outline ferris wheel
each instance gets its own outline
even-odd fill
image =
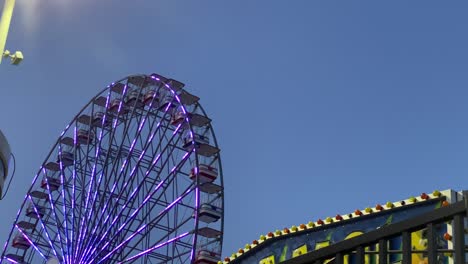
[[[224,205],[222,171],[219,150],[210,119],[198,102],[199,98],[183,89],[183,83],[155,74],[131,76],[111,84],[91,100],[75,117],[62,133],[34,178],[15,220],[1,256],[0,263],[184,263],[211,264],[219,261],[222,246]]]

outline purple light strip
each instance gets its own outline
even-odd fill
[[[144,125],[145,120],[146,122],[146,117],[140,124],[138,131],[139,132],[140,132]],[[136,139],[137,141],[136,137],[133,142],[131,147],[130,152],[132,151],[136,143]],[[122,173],[122,171],[127,163],[127,160],[125,160],[125,161],[121,168],[120,173]],[[114,183],[114,185],[112,188],[111,193],[113,193],[114,192],[116,187],[116,183]],[[110,216],[108,214],[104,222],[107,222]],[[108,204],[108,202],[105,207],[104,207],[102,211],[104,212],[107,208]],[[133,175],[136,168],[134,168],[131,173],[131,175]],[[145,153],[144,151],[140,156],[140,159]],[[125,188],[127,184],[128,186],[128,182],[125,182]],[[99,244],[102,240],[104,236],[102,236],[100,242],[99,240]],[[125,205],[121,208],[123,209],[127,206]],[[93,253],[95,250],[96,249],[93,249]],[[107,233],[109,231],[106,231],[106,235]],[[96,230],[96,226],[94,229]],[[159,127],[159,122],[158,125]],[[115,222],[114,220],[113,223]],[[153,135],[154,137],[154,134]]]
[[[124,103],[124,99],[123,97],[120,101],[118,109],[118,110],[119,115],[122,109],[122,107]],[[124,94],[122,95],[126,94],[127,86],[127,84],[125,84],[124,87],[122,94]],[[117,122],[117,121],[118,120],[114,121]]]
[[[148,138],[148,143],[150,143],[154,137],[162,122],[158,122],[154,132],[151,134],[149,140]],[[137,170],[137,166],[135,166],[132,170],[130,174],[130,178],[135,176],[135,171]],[[162,157],[160,153],[154,161],[153,160],[152,166],[153,166],[158,162],[160,157]],[[138,185],[133,191],[129,197],[133,197],[138,190]],[[121,214],[128,204],[128,202],[122,206],[122,210],[120,211],[119,215]],[[104,208],[101,212],[101,214],[104,214],[105,210],[107,207],[108,203],[107,202]],[[168,104],[165,109],[165,115],[170,107],[170,104]],[[124,182],[123,190],[127,186],[129,181]],[[107,222],[110,216],[109,214],[105,219],[104,223],[108,223]],[[132,148],[133,148],[136,142],[136,137],[132,143]],[[147,150],[144,150],[140,156],[141,158],[145,154]],[[181,126],[178,126],[174,134],[177,133]],[[114,185],[111,191],[112,194],[114,190],[116,183],[114,183]],[[109,230],[110,230],[110,226],[105,233],[106,235]],[[96,226],[93,232],[95,232],[97,227]],[[121,173],[124,166],[121,169],[120,173]],[[116,218],[113,222],[114,224],[114,221],[119,219]],[[102,239],[98,242],[101,243]],[[142,121],[146,121],[146,117],[145,119]],[[141,125],[144,122],[140,122]],[[141,133],[141,130],[137,131]],[[147,176],[146,174],[145,177]]]
[[[97,181],[97,186],[95,191],[93,195],[91,195],[91,183],[86,199],[89,204],[89,198],[92,197],[93,204],[96,200],[97,194],[99,191],[104,174],[104,170],[102,170]],[[95,158],[98,159],[101,147],[102,138],[103,138],[104,125],[108,119],[108,117],[105,113],[101,121],[101,126],[102,128],[99,134],[99,146],[96,147]],[[84,236],[88,231],[88,221],[91,217],[94,211],[94,205],[88,212],[88,216],[86,219],[86,226],[82,225],[81,229],[82,228],[86,228],[86,232],[80,232]],[[112,132],[111,141],[115,133],[119,119],[117,114],[117,117],[113,119],[112,126]],[[84,252],[81,256],[81,261],[86,253],[89,249],[88,247],[91,240],[88,240],[85,244],[80,241],[80,250],[85,246],[87,247]],[[110,88],[108,94],[107,93],[105,109],[109,108],[112,91]],[[92,181],[94,181],[96,173],[96,162],[93,166]],[[110,148],[106,156],[106,160],[109,159],[111,150]],[[125,94],[127,87],[125,84],[123,92]],[[121,100],[119,104],[119,110],[122,105],[122,101]],[[83,236],[83,242],[85,238]],[[120,110],[117,112],[120,113]]]
[[[37,216],[39,217],[40,221],[39,221],[44,231],[47,238],[47,240],[54,253],[54,254],[58,259],[58,255],[55,249],[55,248],[52,243],[51,239],[45,226],[42,219],[39,214],[39,212],[38,212],[35,204],[33,201],[31,196],[29,194],[28,197],[32,205]],[[48,181],[47,184],[48,186]]]
[[[179,102],[180,102],[180,100],[176,94],[175,95],[174,91],[171,90],[171,91]],[[168,104],[166,107],[165,111],[167,112],[167,111],[171,104]],[[180,124],[177,128],[176,130],[180,129],[178,128],[183,124]],[[186,113],[185,108],[183,108],[183,112]],[[187,156],[188,153],[187,152],[185,156],[184,154],[184,157]],[[169,86],[167,85],[165,86],[169,88]],[[188,118],[186,118],[186,121],[188,121]],[[173,169],[171,172],[172,172],[175,170]],[[125,208],[125,206],[122,207]]]
[[[72,263],[69,254],[69,245],[70,245],[69,241],[67,223],[66,203],[65,194],[65,188],[62,188],[61,190],[63,203],[62,207],[63,207],[64,220],[64,224],[65,242],[66,246],[65,248],[67,252],[64,256],[64,260],[68,259],[68,263]],[[65,182],[64,169],[62,158],[63,151],[62,150],[61,144],[59,144],[59,154],[60,158],[59,159],[60,171],[60,175],[62,183],[64,183]]]
[[[129,159],[126,159],[123,164],[119,172],[120,173],[122,173],[125,168],[126,163]],[[106,232],[101,236],[101,240],[99,240],[98,245],[111,229],[109,228],[108,228]],[[103,225],[105,225],[111,216],[112,215],[108,214],[107,215],[103,222]],[[136,144],[136,140],[135,138],[131,145],[129,152],[133,151],[134,145]],[[111,190],[111,194],[113,194],[117,186],[117,182],[114,182],[114,184]],[[101,214],[104,214],[109,203],[106,203],[106,204],[102,211],[101,210]],[[134,167],[131,172],[130,174],[130,178],[134,176],[134,171],[138,168]],[[111,226],[118,220],[117,216],[111,223],[110,227]],[[92,233],[95,233],[98,227],[97,224],[93,229]],[[124,182],[123,190],[127,186],[129,181]],[[126,208],[127,203],[126,203],[122,206],[122,210]],[[93,252],[97,249],[95,247],[90,254],[95,253]],[[141,156],[145,154],[145,152],[142,152]],[[109,243],[107,241],[106,245]]]
[[[148,118],[146,117],[141,120],[140,121],[139,127],[137,131],[138,136],[139,135],[144,126],[144,124]],[[128,156],[121,168],[119,172],[119,175],[121,175],[126,166],[127,163],[130,156]],[[138,137],[133,140],[129,152],[130,154],[133,150],[136,144]],[[108,205],[109,207],[109,202],[106,202],[105,207],[101,210],[101,214],[104,214],[107,209]],[[113,186],[111,189],[111,194],[113,194],[117,186],[117,182],[114,182]],[[106,224],[111,215],[107,214],[103,224],[100,225],[102,226]],[[129,177],[134,177],[134,172],[137,168],[135,167],[132,171],[130,175],[132,175]],[[93,231],[91,233],[95,233],[97,229],[100,226],[95,226]],[[101,239],[96,243],[98,244],[102,241],[105,236],[101,236]],[[145,151],[140,154],[140,159],[145,155]],[[127,180],[122,188],[124,188],[128,185],[128,181]],[[87,245],[92,242],[94,243],[96,239],[91,240],[93,241],[89,241]],[[89,252],[90,248],[89,248],[84,252],[88,255],[87,253]],[[93,252],[97,249],[95,248],[91,250]],[[160,123],[157,124],[159,125],[155,128],[159,128]],[[107,230],[106,233],[108,232]]]
[[[195,189],[195,212],[194,216],[196,225],[198,223],[199,213],[199,205],[200,207],[199,200],[200,202],[198,180],[197,181],[197,182]],[[197,233],[195,233],[195,235],[193,237],[193,245],[196,245],[197,241]],[[195,249],[192,249],[190,259],[193,260],[194,258],[195,253]],[[196,166],[196,172],[198,175],[198,170],[197,172],[198,167]],[[197,174],[197,178],[198,179],[198,177],[199,178]]]
[[[165,180],[160,182],[150,194],[148,194],[143,203],[136,209],[132,215],[133,216],[127,217],[130,219],[137,213],[141,210],[141,209],[158,190],[162,185],[171,175],[174,170],[172,170],[171,174],[169,174]],[[114,238],[128,223],[129,222],[125,222],[118,230],[118,231],[115,235],[114,233]],[[136,189],[135,189],[129,199],[130,200],[132,200],[133,196],[133,193],[135,193]],[[104,249],[110,243],[108,242],[101,248]],[[190,190],[190,189],[187,190],[187,195],[190,191]],[[119,212],[119,216],[123,211],[123,210]],[[186,194],[183,194],[182,198],[186,195]],[[148,174],[148,172],[147,172],[145,178]],[[161,155],[158,155],[158,159],[160,156]],[[163,211],[160,214],[165,212]],[[110,230],[110,227],[107,229]],[[129,201],[126,203],[127,205]],[[113,224],[115,222],[114,220]]]
[[[173,242],[181,239],[186,236],[190,234],[190,232],[185,232],[187,233],[184,233],[165,242],[152,247],[136,255],[129,258],[128,258],[122,262],[118,262],[121,263],[131,261],[143,255],[145,255],[157,249],[169,244]]]
[[[199,208],[199,199],[200,201],[199,192],[199,188],[198,190],[199,182],[198,171],[198,166],[195,166],[195,172],[197,175],[197,181],[195,190],[196,194],[195,196],[196,198],[195,204],[196,202],[195,211],[195,216],[196,229],[198,226],[198,222],[199,212],[198,214]],[[190,121],[187,115],[187,113],[185,107],[182,107],[182,110],[185,115],[185,119],[186,121],[189,125],[190,127]],[[194,130],[190,129],[189,134],[193,141],[192,140],[192,145],[193,145],[195,144],[193,131]],[[178,95],[171,89],[170,89],[176,98],[178,102],[182,105],[182,104]],[[194,258],[195,252],[195,248],[193,248],[191,254],[190,259],[193,260]],[[196,245],[197,235],[196,232],[193,238],[193,245]],[[193,146],[192,150],[195,152],[195,156],[197,157],[197,147]],[[165,84],[166,87],[170,88],[169,85]],[[186,155],[190,153],[189,151]],[[197,159],[197,164],[198,162],[198,157]]]
[[[49,200],[49,203],[51,207],[55,220],[58,222],[58,219],[54,204],[52,201],[53,201],[52,196],[50,189],[50,187],[47,180],[46,180],[47,187]],[[57,224],[57,233],[60,243],[61,247],[60,248],[63,256],[65,256],[65,254],[63,242],[61,236],[60,231],[58,227],[58,223]],[[47,173],[45,169],[46,168],[42,168],[44,176],[47,178]],[[28,196],[30,196],[29,193]]]
[[[144,201],[132,214],[128,219],[131,219],[135,214],[139,212],[139,211],[146,203],[152,196],[165,182],[165,180],[160,182],[150,194],[146,197]],[[137,191],[138,189],[138,185],[133,191],[128,201],[123,205],[122,209],[119,213],[118,215],[122,215],[121,214],[126,207]],[[117,216],[104,234],[103,237],[108,233],[117,220],[119,220]],[[129,222],[125,222],[119,229],[118,227],[117,235],[128,223]],[[109,241],[101,248],[103,249],[107,247],[110,242]],[[90,254],[95,253],[93,252],[97,249],[95,248]],[[156,157],[159,159],[161,155],[160,154]]]
[[[74,258],[73,251],[74,241],[73,237],[74,233],[75,213],[75,192],[76,186],[75,188],[76,178],[76,163],[75,161],[73,165],[72,178],[72,182],[73,180],[72,187],[72,196],[71,203],[72,219],[70,235],[71,237],[71,256],[70,263],[72,258]],[[77,132],[77,128],[75,125],[74,130],[74,146],[76,146],[77,146],[78,142],[77,141],[78,137]],[[76,156],[76,152],[77,152],[75,147],[74,156],[75,158]],[[62,189],[64,189],[64,188],[62,185]],[[61,184],[64,185],[64,182]]]
[[[129,219],[133,218],[135,214],[139,212],[139,211],[151,197],[153,195],[149,195],[132,214],[128,219]],[[127,222],[123,223],[118,229],[116,234],[117,234],[129,223]],[[162,186],[165,181],[161,181],[156,187],[155,189],[157,190],[158,189]],[[107,241],[102,247],[102,249],[104,249],[109,245],[110,241]],[[110,228],[108,228],[104,234],[103,233],[102,237],[105,237],[110,230]],[[116,217],[110,226],[113,226],[117,220],[120,220]],[[94,248],[89,254],[90,255],[92,255],[97,249],[98,248]],[[100,242],[102,239],[99,241]]]
[[[98,180],[98,186],[100,186],[102,179],[102,178],[104,174],[105,173],[101,172]],[[97,196],[98,188],[96,188],[96,192],[95,190],[93,197],[93,202],[95,201]],[[86,248],[84,253],[82,254],[81,258],[80,262],[84,256],[85,257],[86,254],[85,254],[89,249],[90,248]],[[93,211],[93,208],[91,208],[90,212],[89,210],[88,219],[92,218],[91,217],[91,215]],[[90,241],[87,241],[89,242],[85,245],[87,246]],[[87,228],[86,229],[87,231]]]
[[[34,243],[26,234],[26,233],[21,230],[17,224],[15,224],[16,229],[20,232],[23,236],[34,248],[44,259],[47,259],[44,255]]]
[[[97,162],[100,152],[101,145],[104,132],[104,125],[108,119],[107,112],[102,116],[101,125],[102,129],[100,130],[98,138],[100,144],[96,144],[95,155],[95,159]],[[82,248],[82,239],[84,243],[84,237],[85,232],[83,232],[84,222],[88,220],[93,210],[92,211],[92,207],[89,212],[88,217],[83,217],[80,227],[80,233],[75,255],[79,258],[78,253]],[[87,210],[92,187],[96,174],[96,162],[94,162],[91,174],[91,178],[86,198],[85,207],[85,212]],[[108,109],[110,103],[111,89],[109,89],[106,99],[105,109]],[[102,179],[103,172],[101,172],[98,181],[98,185],[99,187]],[[111,127],[115,130],[117,122],[117,118]],[[94,193],[93,201],[95,201],[96,193]],[[113,86],[115,83],[110,84]],[[84,257],[82,255],[81,259]]]
[[[15,220],[15,224],[17,222],[20,216],[22,210],[25,204],[27,197],[29,194],[32,188],[31,187],[28,191],[28,193],[25,197],[21,206],[18,210]],[[2,251],[2,256],[4,255],[6,251],[14,230],[15,229],[14,226],[12,226],[7,240],[4,244],[3,253]],[[32,186],[34,185],[39,175],[39,173],[37,173],[33,178],[31,185]],[[41,170],[42,169],[42,165],[39,169]],[[3,259],[0,259],[0,264],[2,260]]]
[[[147,119],[145,116],[140,122],[139,129],[137,130],[137,134],[139,135],[144,126],[144,122],[145,123]],[[138,139],[137,136],[132,142],[129,151],[130,154],[133,151]],[[128,159],[126,159],[120,169],[119,173],[122,174],[123,170],[124,170],[127,163]],[[130,173],[130,178],[134,177],[135,175],[135,171],[137,170],[137,166],[135,166]],[[117,182],[115,182],[111,190],[111,194],[113,194],[117,186]],[[104,220],[103,225],[105,225],[111,216],[112,215],[108,214]],[[110,228],[108,228],[108,230],[101,236],[101,240],[97,242],[99,244],[105,236],[110,230]],[[109,203],[106,203],[105,207],[102,209],[101,214],[103,214],[106,210]],[[147,150],[145,149],[140,155],[139,159],[140,159],[145,155]],[[129,203],[125,203],[122,207],[121,213],[124,209],[125,209],[128,204]],[[125,189],[129,183],[127,180],[124,184],[123,189]],[[157,132],[155,132],[150,135],[150,139],[152,139],[156,133]],[[159,121],[155,129],[157,130],[160,126],[160,122]],[[119,219],[115,218],[113,222],[112,221],[111,226]],[[92,233],[95,233],[98,227],[96,225]],[[151,143],[151,140],[147,141]],[[95,248],[92,252],[92,254],[95,250]],[[134,192],[136,191],[135,189]],[[119,215],[121,214],[120,212]]]
[[[6,259],[12,263],[20,263],[8,257],[5,257],[5,259]],[[0,261],[0,263],[1,263],[1,262]]]
[[[135,232],[126,239],[116,247],[97,263],[100,263],[106,259],[117,250],[121,247],[127,243],[134,237],[149,225],[149,223],[142,226]],[[173,205],[180,201],[182,199],[194,189],[188,189],[185,193],[180,196],[170,204],[162,211],[151,221],[153,221],[164,215],[167,211],[171,209]]]

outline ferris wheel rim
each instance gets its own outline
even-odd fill
[[[16,225],[20,217],[20,213],[23,212],[28,202],[31,198],[31,192],[34,191],[34,184],[36,183],[45,167],[57,148],[60,148],[61,141],[64,139],[65,133],[74,124],[76,124],[79,117],[99,96],[111,88],[116,83],[120,83],[130,79],[128,78],[136,77],[151,78],[151,75],[139,74],[133,74],[114,82],[102,90],[95,96],[79,111],[62,132],[46,157],[47,157],[34,177],[30,188],[28,189],[27,194],[22,203],[14,222]],[[169,84],[162,82],[166,88],[170,90],[184,111],[187,113],[186,106],[181,101],[176,92]],[[0,260],[0,264],[3,261],[8,245],[11,241],[15,228],[15,224],[11,229]],[[219,178],[221,182],[221,186],[223,186],[223,178],[221,162],[221,158],[219,154],[217,157],[217,163],[220,171]],[[215,146],[219,147],[211,123],[209,126],[210,133],[212,134]],[[194,233],[194,245],[191,251],[192,261],[196,248],[195,248],[197,237],[197,232]],[[196,164],[199,164],[197,149],[193,149]],[[196,200],[195,212],[198,212],[200,204],[199,198]],[[192,133],[194,133],[191,122],[187,122],[188,130]],[[196,104],[202,111],[205,117],[208,117],[201,105],[197,102]],[[221,219],[221,230],[223,230],[224,222],[224,210],[222,212],[223,217]],[[221,195],[222,207],[224,209],[224,195]],[[197,230],[199,222],[195,218],[195,230]],[[197,187],[195,191],[197,198],[199,195],[200,191]],[[200,184],[199,180],[197,175],[197,180],[196,187]],[[222,237],[220,245],[222,247]]]

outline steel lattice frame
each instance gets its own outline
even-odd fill
[[[216,257],[221,253],[224,211],[223,182],[220,155],[210,120],[198,102],[199,98],[183,90],[183,83],[155,74],[131,76],[113,83],[91,100],[64,130],[36,175],[15,220],[1,257],[0,263],[131,263],[194,263],[200,250],[210,252]],[[200,208],[204,203],[217,208],[220,218],[209,221],[200,221]],[[199,172],[201,163],[218,172],[217,178],[213,181],[202,180]],[[194,135],[201,135],[205,141],[201,142],[194,139]]]

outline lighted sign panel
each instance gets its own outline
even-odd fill
[[[274,264],[304,254],[313,250],[328,246],[337,242],[354,237],[367,232],[375,230],[384,226],[402,221],[431,211],[441,206],[441,200],[435,199],[411,206],[407,206],[359,217],[352,219],[323,226],[268,240],[233,261],[233,263],[252,264],[264,263],[266,259],[269,264]],[[422,250],[426,247],[425,230],[412,233],[412,243],[413,249]],[[447,228],[445,224],[436,228],[438,233],[437,242],[440,247],[447,248],[447,242],[442,238],[442,234],[446,232]],[[401,249],[401,239],[394,239],[389,242],[389,250],[397,250]],[[389,263],[398,263],[401,259],[401,254],[394,254],[389,258]],[[419,263],[419,261],[424,261],[425,256],[422,254],[413,254],[413,263]],[[377,255],[366,255],[366,263],[377,263]],[[344,263],[353,263],[353,256],[345,256]],[[445,263],[447,258],[442,255],[439,263]],[[369,250],[379,250],[375,246]]]

